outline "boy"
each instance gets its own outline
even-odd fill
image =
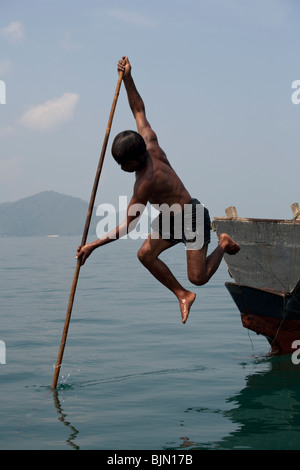
[[[149,202],[162,208],[162,212],[155,222],[157,226],[138,251],[138,258],[147,269],[164,285],[173,292],[179,301],[182,323],[186,322],[192,305],[197,295],[184,288],[177,280],[163,261],[159,259],[159,255],[165,250],[180,242],[186,243],[188,278],[194,285],[202,285],[208,282],[219,266],[224,253],[234,254],[239,251],[239,246],[226,233],[220,236],[217,248],[207,257],[207,250],[210,239],[210,223],[208,211],[204,209],[199,227],[195,227],[196,210],[201,205],[197,199],[193,199],[171,166],[166,155],[159,145],[156,134],[152,129],[146,117],[144,102],[138,92],[131,74],[131,66],[127,57],[123,57],[118,63],[118,72],[123,72],[123,80],[127,94],[129,104],[136,122],[137,131],[123,131],[115,137],[112,147],[112,155],[124,172],[135,172],[136,177],[132,197],[128,206],[126,219],[112,231],[99,239],[82,247],[78,247],[77,256],[83,265],[94,249],[120,238],[134,228],[145,206]],[[171,219],[171,230],[164,230],[163,224],[164,208],[166,213],[170,214],[169,208],[174,208],[175,215]],[[179,235],[175,233],[179,226],[185,228],[187,218],[192,238],[184,234]],[[191,230],[191,222],[193,226],[197,231]]]

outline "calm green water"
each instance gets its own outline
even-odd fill
[[[0,449],[106,449],[155,450],[174,449],[300,449],[300,367],[292,364],[291,357],[267,358],[268,345],[265,339],[247,331],[242,327],[239,313],[223,284],[228,278],[225,263],[206,287],[196,288],[198,294],[187,324],[182,326],[176,299],[139,264],[135,254],[141,241],[122,240],[96,251],[81,270],[57,392],[50,391],[75,265],[75,253],[79,240],[73,238],[14,238],[0,239],[1,249],[1,321],[0,338],[6,344],[6,364],[0,364],[1,389],[0,412]],[[176,247],[162,256],[187,287],[184,247]]]

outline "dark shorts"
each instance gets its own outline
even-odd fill
[[[186,204],[184,210],[178,214],[174,215],[171,213],[167,219],[163,216],[162,212],[153,220],[152,225],[153,230],[159,233],[162,239],[169,240],[172,244],[184,243],[187,249],[200,249],[204,246],[210,244],[210,239],[211,223],[208,209],[201,204],[198,199],[192,198],[189,204]]]

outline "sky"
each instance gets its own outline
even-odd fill
[[[49,189],[89,201],[118,78],[117,63],[122,56],[128,56],[132,66],[132,75],[145,104],[147,117],[172,165],[193,197],[197,198],[209,209],[211,218],[225,215],[225,207],[236,206],[239,217],[278,218],[292,218],[291,203],[300,202],[299,186],[300,76],[299,58],[300,40],[299,18],[300,4],[297,0],[22,0],[0,0],[0,203],[11,202]],[[96,205],[110,203],[118,207],[120,196],[131,198],[134,175],[122,172],[112,158],[110,149],[114,136],[124,129],[135,129],[135,122],[128,105],[125,89],[122,85],[114,117],[96,199]]]

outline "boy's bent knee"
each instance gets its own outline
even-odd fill
[[[148,249],[143,246],[138,250],[137,255],[137,256],[139,260],[142,264],[146,265],[150,263],[152,259],[151,253]]]
[[[206,277],[207,276],[203,276],[196,274],[189,274],[188,277],[189,281],[193,284],[197,286],[200,286],[206,284],[208,280]]]

